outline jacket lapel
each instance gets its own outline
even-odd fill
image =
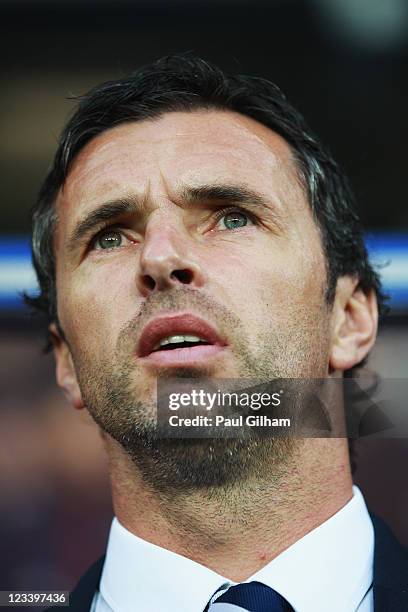
[[[383,520],[371,514],[371,518],[374,526],[375,534],[374,567],[373,578],[374,612],[401,612],[408,609],[408,552],[401,546]]]
[[[104,555],[90,567],[80,579],[74,590],[70,593],[69,600],[69,610],[73,612],[89,612],[91,607],[95,591],[99,589],[100,580],[105,559],[105,555]],[[49,608],[44,612],[60,612],[61,608],[57,607]]]
[[[70,595],[70,608],[76,612],[89,612],[95,592],[99,587],[100,580],[105,559],[105,555],[104,555],[92,565],[82,577],[77,585]]]

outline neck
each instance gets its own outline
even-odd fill
[[[109,437],[105,440],[108,452],[114,511],[121,524],[132,533],[154,544],[189,558],[236,582],[245,580],[302,537],[331,517],[352,498],[352,484],[346,439],[301,439],[290,464],[278,476],[275,470],[272,478],[250,477],[236,486],[201,490],[169,496],[155,491],[144,482],[137,467],[121,447]]]

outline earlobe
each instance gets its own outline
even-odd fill
[[[84,404],[78,383],[71,353],[66,341],[61,336],[56,326],[53,322],[49,327],[56,365],[56,380],[58,385],[63,391],[66,398],[75,408],[80,409],[84,408]]]
[[[331,370],[337,370],[344,371],[353,367],[362,361],[368,354],[375,342],[378,324],[378,311],[376,295],[374,291],[364,292],[359,286],[357,280],[350,277],[342,277],[338,280],[335,301],[333,306],[332,331],[332,339],[329,363]]]

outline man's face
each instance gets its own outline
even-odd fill
[[[320,237],[287,143],[271,130],[251,119],[232,112],[198,111],[169,113],[157,119],[120,125],[94,138],[78,155],[57,201],[58,225],[55,241],[59,319],[71,353],[82,398],[97,422],[122,444],[132,429],[142,429],[153,415],[157,376],[204,375],[215,378],[327,377],[330,345],[330,312],[325,300],[326,270]],[[178,315],[196,316],[210,325],[217,338],[212,347],[154,351],[147,340],[147,350],[141,351],[139,342],[148,323],[167,320]],[[76,230],[81,221],[108,203],[113,211],[117,202],[122,202],[122,213],[107,221],[109,227],[95,239],[100,227],[81,237]]]

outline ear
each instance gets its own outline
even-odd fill
[[[55,324],[53,322],[49,327],[56,365],[56,377],[57,383],[62,389],[66,398],[75,408],[80,409],[84,408],[84,404],[78,383],[71,353],[66,341],[62,337]]]
[[[343,371],[351,368],[363,360],[368,354],[374,344],[376,338],[378,325],[378,309],[376,296],[374,290],[365,293],[359,286],[358,279],[345,276],[338,279],[335,299],[332,312],[332,338],[329,363],[330,369]]]

